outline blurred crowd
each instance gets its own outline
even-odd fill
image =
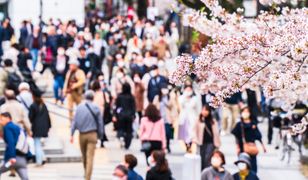
[[[279,114],[283,112],[282,105],[264,97],[261,89],[249,90],[242,93],[238,93],[227,99],[222,107],[214,109],[208,105],[214,94],[201,95],[196,87],[196,77],[189,77],[183,86],[177,87],[168,82],[169,73],[177,67],[172,59],[185,50],[179,48],[180,41],[179,24],[169,20],[165,22],[143,19],[139,19],[129,16],[117,16],[107,20],[102,18],[92,17],[87,20],[84,26],[78,26],[74,20],[67,22],[51,19],[47,22],[40,21],[39,25],[34,25],[29,21],[24,21],[19,29],[13,29],[8,18],[3,21],[0,28],[0,49],[1,61],[0,77],[1,117],[0,123],[4,127],[3,136],[5,142],[15,144],[19,142],[20,128],[26,130],[26,135],[34,137],[36,163],[39,167],[45,163],[45,156],[42,150],[41,139],[47,137],[51,124],[48,110],[42,98],[45,89],[39,85],[44,73],[51,72],[53,79],[53,96],[55,104],[66,106],[69,111],[68,117],[71,122],[71,141],[76,130],[80,132],[79,139],[86,179],[90,180],[92,171],[94,155],[97,140],[101,140],[101,148],[108,139],[104,126],[111,122],[123,149],[129,149],[133,138],[139,138],[141,143],[141,151],[145,154],[146,162],[150,168],[145,178],[149,180],[158,180],[171,179],[172,175],[164,154],[172,152],[171,139],[178,139],[185,145],[187,154],[196,150],[201,157],[202,180],[211,179],[257,179],[257,161],[258,149],[255,142],[260,141],[265,153],[266,149],[258,125],[264,119],[268,119],[268,144],[272,143],[273,136],[279,138],[275,142],[278,149],[281,144],[278,143],[282,126],[286,125],[286,117]],[[220,137],[232,133],[236,139],[236,145],[239,155],[239,159],[236,163],[241,171],[233,176],[223,168],[225,161],[223,153],[217,150],[221,146]],[[25,174],[26,164],[24,160],[27,156],[18,149],[18,153],[10,153],[15,146],[5,152],[5,161],[10,162],[22,179],[27,179]],[[124,179],[142,179],[132,171],[137,164],[136,159],[133,155],[126,155],[125,159],[126,165],[119,165],[115,170],[114,176]],[[292,124],[307,113],[307,106],[299,101],[295,108],[302,110],[296,117],[292,116],[287,123]],[[2,168],[3,173],[11,168]],[[280,112],[275,116],[269,112]]]

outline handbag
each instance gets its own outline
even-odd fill
[[[257,143],[251,142],[246,142],[244,128],[243,123],[241,123],[242,139],[243,144],[243,148],[244,152],[252,156],[256,156],[259,152],[258,148],[256,144]],[[240,152],[240,148],[238,148],[238,152]]]
[[[143,141],[142,144],[141,148],[141,152],[149,152],[150,151],[152,146],[150,141],[149,140],[147,141]],[[153,123],[153,126],[152,126],[150,134],[148,139],[150,139],[154,130],[155,126],[155,123]]]

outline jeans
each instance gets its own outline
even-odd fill
[[[251,160],[251,170],[255,172],[256,175],[257,173],[257,156],[250,156]]]
[[[55,76],[54,80],[54,84],[53,88],[54,92],[54,96],[56,100],[60,100],[63,101],[62,92],[62,90],[64,86],[64,77],[62,76],[56,75],[58,76]]]
[[[32,64],[33,70],[34,72],[38,59],[38,54],[39,50],[37,49],[31,49],[30,53],[31,51],[32,60]]]
[[[43,161],[43,160],[45,157],[45,156],[42,146],[41,142],[41,138],[36,137],[32,138],[34,139],[35,153],[36,160],[36,164],[41,165],[42,165]]]
[[[10,167],[6,167],[4,166],[0,167],[0,175],[10,170],[11,170],[11,168],[15,169],[19,176],[21,180],[29,180],[28,176],[27,167],[27,162],[26,157],[22,156],[16,156],[16,163]]]

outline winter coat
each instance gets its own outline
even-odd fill
[[[48,137],[48,133],[50,128],[51,128],[51,123],[49,115],[47,108],[45,104],[38,105],[37,103],[33,103],[30,107],[29,114],[29,118],[32,125],[32,129],[33,137]]]

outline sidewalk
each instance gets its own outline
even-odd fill
[[[115,134],[112,130],[112,125],[110,124],[106,127],[109,140],[110,141],[105,143],[106,149],[97,149],[95,157],[95,162],[92,180],[111,180],[114,167],[123,161],[123,158],[126,153],[132,153],[139,159],[137,171],[141,173],[144,176],[147,170],[144,154],[140,152],[140,141],[135,139],[133,140],[131,148],[127,151],[120,149],[120,142],[115,138]],[[259,170],[258,174],[261,180],[305,180],[306,178],[299,172],[299,156],[297,151],[293,151],[291,163],[289,165],[279,160],[279,150],[274,150],[272,146],[267,146],[268,151],[265,155],[262,151],[258,157],[258,166]],[[35,168],[33,164],[29,166],[29,174],[31,180],[83,180],[83,169],[81,163],[58,163],[56,164],[47,164],[42,168]],[[182,165],[184,162],[184,149],[180,141],[172,141],[172,153],[167,156],[173,175],[176,180],[185,180],[181,178],[183,169],[182,170]],[[235,141],[234,137],[232,135],[222,136],[222,145],[221,149],[224,153],[226,157],[226,169],[233,173],[237,171],[236,167],[233,163],[237,158],[236,154]],[[51,114],[52,121],[53,123],[52,134],[58,135],[68,143],[69,139],[69,122],[65,118]],[[61,108],[60,106],[48,105],[48,108],[65,116],[67,116],[66,111]],[[264,137],[266,137],[266,127],[265,123],[260,125],[260,128]],[[9,178],[7,173],[1,179],[8,180],[16,180],[20,178]],[[78,149],[78,143],[77,136],[75,136],[76,140],[74,146]]]

